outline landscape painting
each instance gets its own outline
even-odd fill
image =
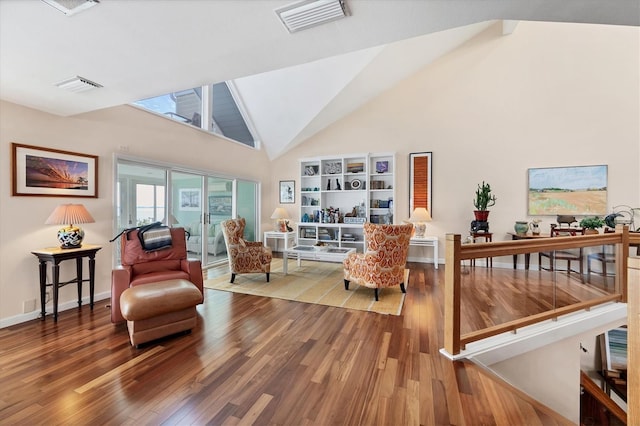
[[[13,182],[13,195],[54,196],[81,197],[97,197],[97,177],[98,157],[96,156],[13,143],[12,147],[13,151],[12,174]]]
[[[590,166],[559,167],[547,168],[536,168],[528,170],[528,215],[557,215],[561,214],[578,215],[605,215],[607,211],[607,165],[602,165]]]

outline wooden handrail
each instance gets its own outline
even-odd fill
[[[617,418],[624,424],[627,425],[627,413],[610,398],[582,369],[580,372],[580,383],[584,390],[593,396],[600,404]]]
[[[510,255],[580,248],[602,245],[611,245],[623,242],[619,233],[610,233],[609,234],[587,235],[555,237],[517,240],[513,241],[486,242],[470,244],[463,244],[461,247],[459,260],[464,260],[480,258],[505,256]]]
[[[612,301],[627,302],[627,262],[629,254],[629,244],[640,244],[640,233],[630,234],[627,226],[618,225],[614,233],[560,237],[554,237],[468,244],[463,244],[460,234],[447,234],[446,239],[444,313],[445,350],[453,355],[459,354],[466,344],[550,319]],[[461,335],[461,264],[462,260],[581,248],[602,245],[615,245],[616,270],[613,294],[551,310],[473,332]]]
[[[460,340],[462,346],[472,342],[500,334],[506,332],[514,331],[523,327],[551,319],[555,319],[563,315],[582,310],[605,303],[621,301],[621,295],[617,294],[613,294],[594,299],[584,302],[577,303],[537,314],[528,316],[524,318],[515,320],[500,324],[480,330],[461,335]]]

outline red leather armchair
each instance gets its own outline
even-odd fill
[[[111,322],[116,323],[125,321],[120,308],[120,296],[126,288],[173,279],[183,279],[192,282],[200,291],[203,296],[203,276],[200,260],[187,259],[186,240],[184,228],[171,228],[172,247],[150,252],[144,251],[139,240],[137,229],[124,234],[120,237],[121,249],[121,265],[112,271],[111,306]],[[204,297],[199,303],[203,303]]]

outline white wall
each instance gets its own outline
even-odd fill
[[[56,228],[42,224],[56,204],[78,200],[41,197],[11,197],[10,192],[10,142],[15,142],[99,155],[99,199],[83,200],[97,222],[85,226],[87,242],[106,246],[97,256],[97,294],[108,296],[111,265],[112,210],[113,154],[125,147],[126,154],[264,181],[262,215],[266,227],[272,222],[268,218],[276,205],[278,180],[298,179],[298,159],[316,155],[395,151],[397,177],[396,222],[408,217],[408,153],[432,150],[434,154],[433,222],[428,225],[428,233],[438,236],[442,244],[446,233],[467,233],[472,215],[472,201],[477,182],[490,181],[499,200],[489,216],[495,240],[504,239],[516,220],[526,220],[526,169],[533,167],[609,164],[609,205],[640,205],[640,182],[639,35],[638,28],[521,22],[512,35],[502,37],[495,27],[429,66],[287,154],[269,163],[264,153],[218,139],[200,131],[163,120],[127,105],[68,118],[58,117],[4,102],[0,104],[0,217],[0,327],[21,318],[23,300],[38,299],[37,259],[29,253],[32,249],[56,245]],[[61,303],[73,303],[75,290],[69,286],[61,290]],[[298,216],[298,205],[286,205],[291,216]],[[554,220],[547,216],[543,227]]]
[[[608,206],[622,205],[640,206],[640,110],[639,29],[627,27],[521,22],[512,35],[502,36],[498,25],[442,58],[300,146],[274,161],[272,181],[298,178],[298,158],[339,153],[381,152],[396,151],[396,222],[408,218],[408,155],[412,152],[433,151],[433,221],[427,225],[427,233],[438,236],[442,246],[446,232],[468,234],[476,185],[484,180],[490,183],[498,199],[489,219],[494,241],[506,239],[516,220],[532,220],[527,215],[527,168],[608,164]],[[494,259],[494,265],[512,266],[512,259]],[[543,217],[542,229],[546,230],[556,217]],[[291,217],[297,217],[299,205],[287,206]],[[413,247],[410,256],[417,255]]]
[[[595,358],[596,342],[597,336],[609,329],[617,327],[620,323],[610,323],[588,333],[572,336],[487,367],[509,383],[577,424],[580,422],[580,371],[584,366],[584,361],[587,357]],[[587,349],[587,354],[582,351],[581,346]]]
[[[2,101],[0,105],[0,219],[0,327],[37,317],[40,303],[37,258],[29,252],[35,249],[59,245],[56,238],[58,226],[44,225],[44,221],[59,203],[83,202],[97,222],[84,225],[86,243],[103,245],[96,257],[96,298],[110,297],[110,283],[113,243],[108,242],[112,237],[113,208],[114,154],[117,153],[260,181],[269,173],[270,165],[265,153],[208,134],[185,125],[181,125],[129,106],[123,106],[67,118],[52,115]],[[99,156],[99,197],[95,199],[11,196],[10,157],[12,142],[95,155]],[[75,285],[69,285],[60,290],[60,305],[72,307],[77,299]],[[75,277],[74,262],[62,262],[61,267],[61,281]],[[23,315],[23,301],[37,300],[37,311]],[[262,198],[273,198],[268,184],[263,186]],[[88,290],[85,284],[83,294],[88,297]]]

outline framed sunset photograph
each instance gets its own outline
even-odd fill
[[[12,196],[53,196],[98,198],[98,156],[14,143],[12,143]]]

